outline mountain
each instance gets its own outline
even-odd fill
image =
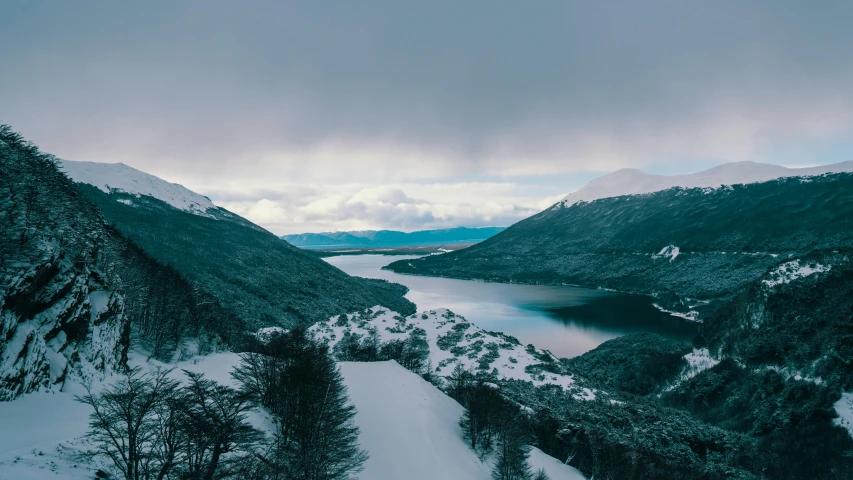
[[[667,176],[649,174],[636,169],[622,169],[595,179],[579,190],[566,196],[558,205],[567,207],[581,201],[591,202],[597,199],[636,194],[645,194],[664,190],[675,187],[688,188],[717,188],[723,185],[745,184],[767,181],[780,178],[799,176],[812,176],[833,173],[853,172],[853,160],[830,165],[802,168],[790,168],[776,165],[752,162],[738,162],[728,163],[692,174]]]
[[[117,230],[107,225],[99,209],[85,198],[71,181],[59,171],[54,158],[41,152],[6,126],[0,126],[0,401],[38,390],[61,390],[68,382],[84,383],[96,381],[124,365],[131,341],[140,343],[160,357],[174,354],[191,337],[194,351],[204,351],[219,345],[238,345],[247,327],[215,299],[199,291],[178,272],[154,259]]]
[[[410,233],[392,230],[309,233],[287,235],[280,237],[293,245],[304,248],[312,248],[335,247],[340,248],[363,247],[391,247],[471,243],[477,243],[503,231],[506,227],[485,227],[477,228],[458,227],[447,229],[415,231]]]
[[[416,307],[403,297],[406,287],[384,281],[352,277],[314,256],[290,245],[257,225],[213,204],[205,197],[125,165],[62,161],[61,168],[73,179],[84,196],[99,208],[107,222],[160,262],[174,268],[198,289],[210,294],[247,324],[255,328],[272,325],[308,324],[335,314],[367,308],[379,304],[399,311],[413,312]]]
[[[700,319],[738,294],[743,287],[791,257],[800,257],[812,251],[853,247],[853,174],[841,173],[809,177],[793,177],[721,188],[674,188],[649,194],[614,197],[551,208],[518,223],[480,244],[445,254],[394,262],[385,268],[401,273],[520,283],[564,284],[607,288],[656,296],[658,305],[688,317]]]

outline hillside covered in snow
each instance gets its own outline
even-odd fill
[[[102,163],[79,161],[59,160],[59,168],[75,182],[88,184],[96,187],[106,193],[110,193],[114,191],[130,194],[138,197],[143,195],[155,198],[177,209],[198,215],[212,217],[208,210],[213,210],[217,208],[209,198],[191,191],[181,185],[168,182],[159,178],[136,169],[122,163]],[[131,199],[121,199],[128,204],[133,204]]]
[[[358,412],[354,420],[360,429],[359,444],[370,456],[359,478],[374,480],[396,480],[403,478],[414,480],[452,479],[457,480],[487,480],[491,478],[491,466],[488,460],[482,462],[462,440],[459,422],[463,408],[431,384],[393,362],[345,363],[339,364],[351,400]],[[74,395],[85,393],[81,385],[72,385],[64,392],[31,394],[12,402],[0,402],[0,424],[19,433],[13,436],[0,435],[0,480],[90,480],[106,464],[82,464],[75,456],[89,445],[84,437],[89,423],[89,407],[74,401]],[[180,379],[184,370],[203,374],[210,379],[232,387],[237,386],[229,373],[241,362],[238,354],[221,353],[198,357],[174,364],[164,364],[147,359],[139,352],[132,352],[130,363],[150,370],[156,367],[173,367],[173,378]],[[530,454],[529,462],[534,470],[544,469],[551,480],[581,480],[585,477],[576,470],[534,448]],[[269,434],[273,429],[269,414],[258,408],[249,415],[251,424]],[[93,387],[97,390],[112,380],[107,378]]]

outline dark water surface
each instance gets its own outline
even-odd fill
[[[372,278],[379,278],[406,285],[410,290],[406,297],[418,305],[418,311],[445,307],[463,316],[476,325],[487,330],[503,332],[517,338],[524,344],[532,344],[549,350],[559,357],[573,357],[590,350],[610,339],[630,333],[653,332],[676,340],[691,341],[699,327],[696,323],[663,313],[653,307],[652,298],[578,287],[505,284],[397,274],[380,268],[394,261],[414,257],[373,255],[327,257],[325,260],[351,275]]]

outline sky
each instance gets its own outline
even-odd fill
[[[0,1],[0,118],[45,150],[65,159],[124,163],[189,188],[279,234],[381,228],[405,230],[459,226],[508,225],[545,208],[599,175],[625,167],[666,174],[689,173],[730,161],[758,161],[795,167],[853,160],[853,2],[656,0],[561,1],[267,1]]]

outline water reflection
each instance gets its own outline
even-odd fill
[[[562,286],[514,285],[397,274],[380,268],[393,261],[412,257],[371,255],[330,257],[325,260],[350,274],[370,278],[380,278],[405,285],[410,289],[407,297],[418,305],[418,310],[449,308],[484,329],[503,332],[516,337],[524,344],[532,343],[562,357],[576,356],[594,348],[607,340],[630,333],[652,332],[677,340],[690,341],[697,331],[697,324],[661,312],[653,308],[651,298],[592,289]]]

